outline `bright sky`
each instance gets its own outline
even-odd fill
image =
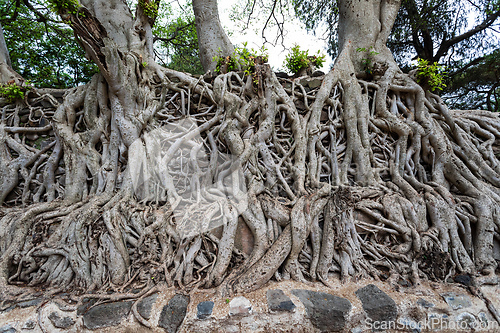
[[[296,17],[290,17],[286,22],[284,27],[285,35],[283,46],[279,40],[275,47],[267,42],[266,46],[269,52],[269,62],[274,70],[284,70],[283,62],[291,47],[295,44],[299,44],[302,51],[308,49],[310,55],[314,54],[319,50],[328,57],[322,69],[324,72],[328,71],[333,60],[327,55],[325,47],[326,42],[311,33],[307,33],[302,23]],[[224,28],[232,34],[230,38],[233,44],[241,46],[243,42],[248,42],[248,48],[260,49],[264,42],[262,35],[262,28],[265,22],[252,22],[249,29],[242,32],[230,18],[231,10],[236,3],[241,3],[245,0],[219,0],[218,2],[220,19]],[[266,35],[268,41],[274,42],[277,28],[267,28]]]

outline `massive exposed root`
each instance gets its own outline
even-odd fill
[[[497,114],[481,111],[450,111],[438,96],[424,90],[404,74],[390,67],[373,80],[358,80],[351,69],[341,63],[323,78],[319,88],[309,88],[310,78],[278,79],[266,64],[257,65],[253,78],[230,72],[211,79],[193,77],[151,65],[144,68],[132,55],[125,55],[137,64],[126,80],[131,86],[126,97],[108,86],[102,76],[96,76],[89,84],[67,91],[63,98],[33,90],[25,101],[12,104],[1,101],[0,150],[0,285],[43,286],[82,292],[113,290],[122,292],[161,283],[186,288],[219,286],[229,293],[254,290],[273,278],[330,283],[333,278],[345,280],[366,276],[393,281],[405,279],[416,285],[422,279],[443,280],[454,273],[493,276],[496,266],[492,247],[499,237],[500,162],[497,157],[500,122]],[[254,248],[248,255],[235,248],[236,227],[244,222],[253,234]]]

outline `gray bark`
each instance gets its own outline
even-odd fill
[[[230,55],[234,52],[234,48],[229,39],[220,22],[217,3],[217,0],[193,0],[193,7],[198,38],[200,60],[205,71],[210,71],[214,72],[216,65],[213,58],[218,56],[225,57]]]
[[[142,63],[149,51],[148,40],[149,19],[133,19],[122,0],[105,3],[101,0],[86,2],[90,9],[81,8],[85,16],[66,15],[82,44],[102,70],[90,83],[67,92],[61,104],[46,94],[27,103],[44,102],[43,112],[49,125],[39,126],[40,118],[21,125],[21,115],[31,111],[20,102],[2,105],[5,114],[0,129],[0,200],[6,204],[0,208],[0,286],[11,283],[89,290],[106,289],[117,284],[141,288],[160,281],[187,289],[216,286],[231,293],[249,291],[264,285],[270,279],[320,280],[328,286],[332,278],[348,279],[366,276],[410,279],[416,285],[421,277],[444,280],[456,272],[470,273],[478,280],[494,282],[493,241],[499,237],[500,171],[500,119],[497,113],[450,111],[438,96],[426,91],[399,70],[384,45],[400,1],[339,1],[342,49],[332,71],[323,77],[321,87],[310,90],[299,80],[278,79],[267,64],[256,64],[253,76],[242,77],[237,73],[225,73],[210,81],[162,68],[151,62],[145,67]],[[149,168],[157,160],[160,165],[145,182],[143,191],[134,189],[129,170],[146,161]],[[255,242],[248,257],[234,247],[239,223],[245,223]],[[162,136],[154,144],[153,131],[163,127],[176,142],[154,150],[151,146],[167,144]],[[189,233],[200,224],[219,226],[223,224],[220,239],[210,232]],[[44,133],[53,141],[44,148],[34,145],[33,134]],[[190,115],[194,119],[183,134],[170,129]],[[373,77],[363,77],[362,59],[372,57]],[[236,166],[228,168],[218,158],[231,152]],[[108,20],[112,5],[117,8],[116,21]],[[244,175],[231,174],[232,184],[224,177],[237,168]],[[181,160],[170,173],[166,168],[170,162]],[[208,210],[200,203],[205,197],[212,203]],[[231,199],[219,200],[218,194],[232,195]],[[240,189],[239,182],[246,184],[247,194]],[[210,158],[198,158],[203,150]],[[126,26],[135,30],[119,32]],[[19,202],[32,207],[17,207]]]
[[[11,68],[11,62],[9,53],[4,36],[2,27],[0,24],[0,84],[14,83],[22,86],[23,81],[22,77]]]
[[[8,49],[7,48],[6,42],[4,37],[2,25],[0,23],[0,63],[5,63],[9,66],[11,66],[11,62]]]

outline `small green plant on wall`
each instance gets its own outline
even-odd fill
[[[312,66],[316,68],[320,68],[324,64],[326,56],[318,51],[316,55],[309,56],[308,50],[301,51],[299,45],[294,45],[289,53],[286,57],[284,63],[285,68],[290,72],[296,75],[308,70]]]
[[[10,84],[1,85],[0,88],[0,96],[6,99],[8,103],[12,103],[19,99],[24,99],[25,95],[26,88],[18,86],[17,84],[13,83],[8,83]]]
[[[431,91],[438,90],[442,90],[446,87],[445,80],[445,71],[444,66],[440,65],[436,62],[431,65],[428,60],[418,58],[417,61],[416,78],[418,83],[425,87],[428,86]]]
[[[245,76],[249,75],[253,75],[257,58],[261,58],[263,63],[266,63],[268,60],[268,52],[267,48],[263,47],[258,50],[252,49],[248,49],[246,41],[242,47],[235,47],[235,50],[232,55],[224,57],[222,56],[217,56],[213,59],[216,63],[216,73],[225,73],[233,71],[243,71]]]
[[[368,47],[370,48],[358,48],[357,47],[356,52],[362,52],[367,53],[367,57],[362,59],[361,60],[361,64],[365,73],[370,74],[372,74],[373,68],[373,64],[372,59],[374,56],[379,54],[379,53],[373,50],[373,46]]]

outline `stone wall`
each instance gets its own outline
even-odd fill
[[[474,330],[480,332],[500,332],[500,326],[493,317],[482,300],[470,294],[466,285],[469,281],[465,278],[455,280],[462,283],[442,284],[431,283],[416,287],[397,286],[392,287],[385,283],[368,281],[338,285],[328,288],[321,284],[303,284],[289,281],[268,283],[264,288],[254,292],[229,298],[220,297],[215,290],[202,290],[184,294],[173,288],[165,289],[136,301],[126,299],[114,302],[106,302],[89,296],[76,303],[69,301],[69,295],[63,294],[53,298],[45,298],[41,292],[39,297],[27,300],[21,299],[14,303],[0,302],[0,333],[9,332],[187,332],[347,332],[355,333],[370,332],[374,329],[387,332],[470,332]],[[500,308],[500,288],[496,286],[484,286],[480,289],[496,308]],[[135,310],[151,328],[141,325],[134,315]]]

